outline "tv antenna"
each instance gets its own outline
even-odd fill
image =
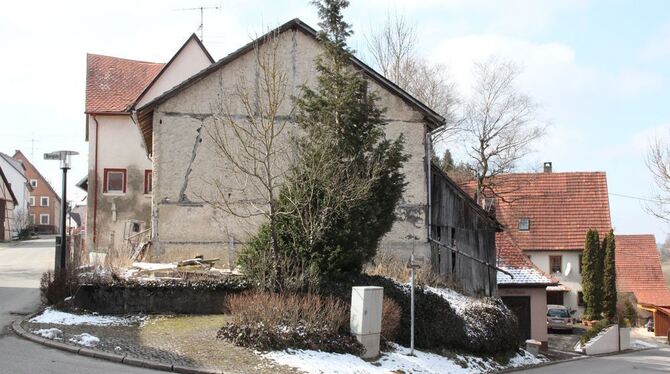
[[[174,10],[181,11],[188,11],[199,10],[200,12],[200,23],[198,29],[196,29],[200,31],[200,40],[204,42],[204,11],[207,10],[219,10],[222,8],[219,6],[213,6],[205,7],[201,6],[201,7],[188,8],[176,9]]]

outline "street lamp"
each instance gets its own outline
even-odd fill
[[[66,220],[67,204],[67,170],[69,170],[71,165],[71,156],[80,154],[75,151],[68,151],[64,150],[44,154],[44,160],[60,160],[60,167],[63,172],[62,185],[61,217],[61,232],[60,251],[56,252],[55,270],[65,269],[66,265],[66,245],[67,245],[65,224]]]

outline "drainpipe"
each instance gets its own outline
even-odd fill
[[[98,158],[99,124],[95,114],[93,114],[93,119],[95,123],[95,141],[94,164],[94,176],[93,180],[94,186],[93,210],[94,208],[93,217],[93,242],[94,248],[96,248],[97,230],[97,211],[98,189]]]

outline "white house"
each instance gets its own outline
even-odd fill
[[[152,178],[152,164],[145,150],[145,145],[130,110],[136,104],[150,100],[183,81],[211,64],[213,59],[194,33],[167,63],[156,63],[92,54],[87,54],[86,105],[86,139],[89,143],[88,177],[78,184],[87,190],[88,200],[86,234],[88,251],[104,251],[123,248],[129,237],[140,235],[150,229]]]
[[[7,155],[0,152],[0,167],[3,171],[17,202],[13,209],[14,224],[11,230],[13,236],[17,235],[20,228],[19,220],[24,220],[27,224],[28,216],[28,209],[30,202],[30,191],[31,189],[29,181],[25,173],[26,169],[22,162]]]

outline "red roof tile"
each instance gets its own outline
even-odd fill
[[[500,197],[496,199],[496,217],[506,228],[515,244],[524,251],[535,250],[583,250],[586,234],[589,229],[595,229],[603,234],[611,230],[611,223],[606,175],[604,172],[567,172],[565,173],[526,173],[508,174],[495,177],[495,191]],[[520,218],[530,218],[530,231],[518,231],[518,222]],[[473,191],[473,185],[469,184],[469,189]]]
[[[617,283],[619,292],[633,292],[639,304],[662,306],[670,306],[670,291],[666,288],[665,280],[660,263],[660,258],[654,235],[616,235],[616,261]]]
[[[496,234],[496,244],[498,263],[499,266],[508,270],[528,270],[531,272],[523,272],[513,271],[514,275],[514,279],[501,279],[504,281],[498,283],[513,284],[526,284],[530,283],[537,284],[546,284],[546,285],[558,283],[559,282],[547,275],[533,264],[531,260],[523,253],[519,247],[515,245],[508,232],[500,232]]]
[[[128,108],[142,92],[146,86],[150,84],[165,64],[159,63],[145,62],[93,54],[87,54],[86,109],[86,113],[125,112]]]

